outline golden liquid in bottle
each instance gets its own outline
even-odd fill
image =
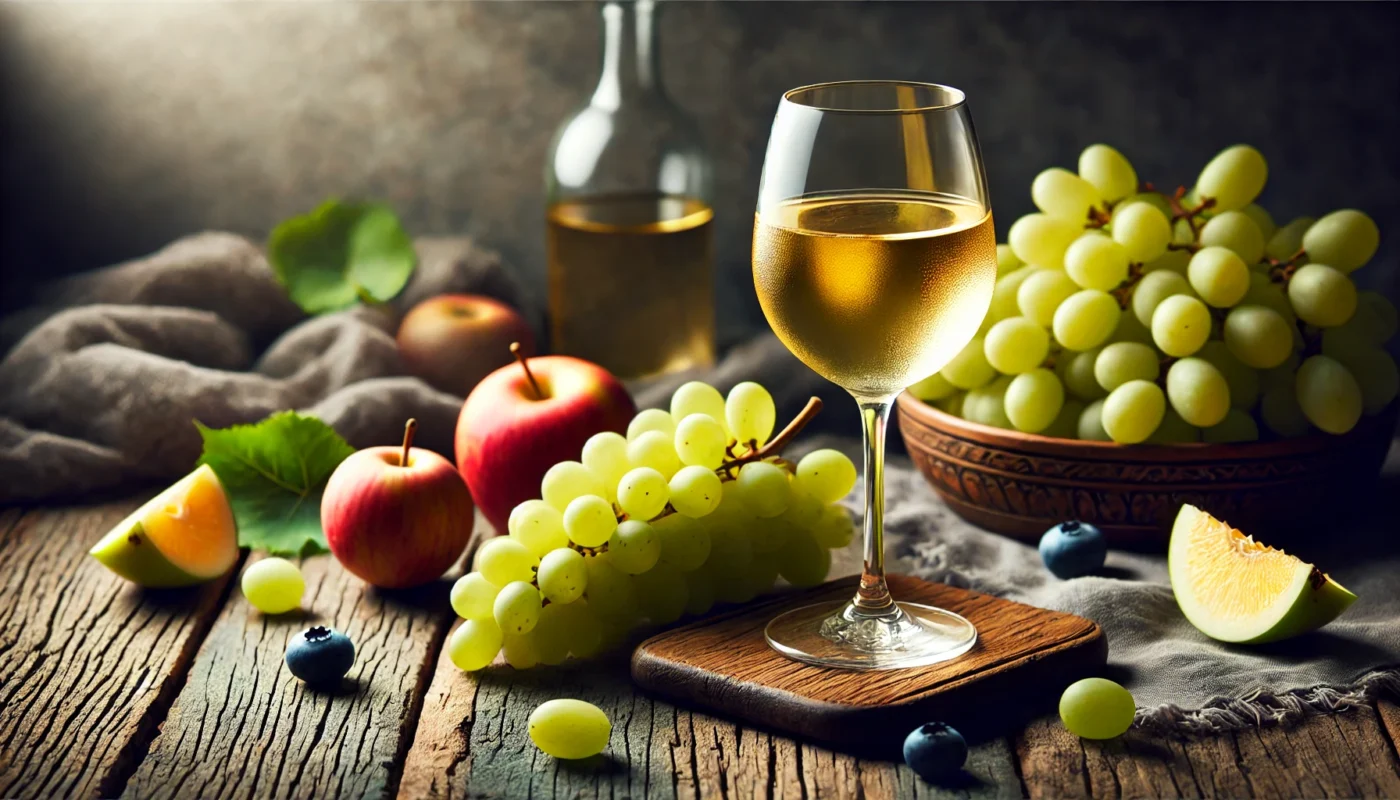
[[[768,321],[786,346],[817,373],[861,397],[876,398],[892,395],[943,367],[975,334],[989,306],[996,276],[995,236],[990,211],[960,198],[928,193],[864,192],[807,196],[785,202],[756,216],[753,240],[753,268],[757,294]]]
[[[554,351],[599,363],[619,377],[630,378],[710,365],[714,359],[714,304],[712,280],[712,208],[694,198],[648,194],[604,196],[556,203],[547,211],[547,246],[549,298]]]

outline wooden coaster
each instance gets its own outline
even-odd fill
[[[848,598],[854,594],[857,578],[853,576],[683,625],[647,639],[633,652],[631,675],[641,687],[684,704],[697,706],[802,737],[860,749],[886,749],[921,723],[937,720],[949,723],[973,739],[1008,732],[1056,703],[1063,689],[1074,680],[1100,672],[1107,656],[1107,642],[1100,627],[1089,620],[907,576],[891,575],[887,580],[896,599],[938,606],[960,614],[977,626],[980,640],[970,652],[956,659],[926,667],[870,672],[829,669],[792,661],[770,648],[764,637],[764,626],[781,610],[815,602]]]

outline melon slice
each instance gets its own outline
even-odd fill
[[[1321,627],[1339,616],[1357,597],[1314,566],[1284,552],[1258,542],[1194,506],[1183,504],[1174,524],[1169,547],[1169,573],[1176,600],[1187,619],[1204,634],[1220,641],[1240,643],[1261,643],[1283,639]]]
[[[109,532],[91,549],[90,554],[118,575],[140,585],[150,587],[171,587],[192,585],[210,580],[226,573],[238,558],[236,525],[225,491],[211,467],[202,465],[139,508]]]

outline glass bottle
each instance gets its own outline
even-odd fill
[[[714,302],[712,268],[711,166],[695,123],[670,100],[661,84],[655,27],[656,5],[652,0],[602,3],[603,51],[601,77],[588,104],[564,121],[551,144],[546,166],[548,286],[553,351],[597,362],[620,377],[632,378],[709,365],[714,360]]]

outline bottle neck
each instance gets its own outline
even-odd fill
[[[602,6],[603,46],[602,73],[590,104],[615,111],[625,102],[639,100],[649,95],[660,97],[661,93],[658,52],[654,25],[655,13],[655,0],[632,0],[628,2],[610,0]]]

